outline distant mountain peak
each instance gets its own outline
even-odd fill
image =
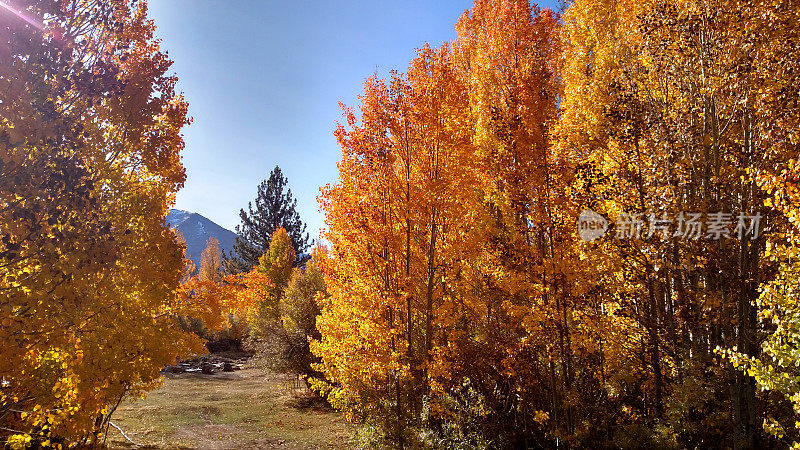
[[[186,254],[189,259],[193,261],[194,265],[199,268],[201,255],[209,238],[213,237],[219,240],[220,247],[223,252],[227,253],[232,252],[236,237],[235,233],[222,227],[209,219],[200,214],[178,209],[171,209],[166,218],[166,222],[171,228],[180,232],[186,242],[187,249]]]
[[[166,220],[171,226],[176,226],[185,221],[188,217],[192,215],[193,213],[183,210],[173,209],[171,208]]]

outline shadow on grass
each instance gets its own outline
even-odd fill
[[[310,411],[318,413],[335,413],[336,411],[325,399],[313,393],[307,392],[295,394],[292,399],[285,402],[286,406],[304,412],[308,412]]]

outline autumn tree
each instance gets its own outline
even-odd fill
[[[174,317],[190,307],[176,291],[184,267],[183,249],[164,222],[168,207],[186,177],[179,157],[183,146],[181,127],[188,123],[186,102],[174,89],[176,77],[167,73],[172,62],[160,51],[144,1],[66,2],[46,1],[18,2],[0,11],[0,136],[0,388],[0,436],[10,446],[95,443],[101,439],[114,408],[125,398],[159,385],[161,368],[189,349],[198,349],[199,341],[177,329]]]
[[[562,20],[523,1],[479,1],[458,21],[456,42],[440,50],[422,49],[406,74],[367,81],[358,114],[348,107],[336,135],[343,152],[338,183],[322,191],[331,253],[322,263],[331,296],[322,302],[321,338],[312,344],[326,378],[316,386],[352,417],[377,427],[397,447],[421,445],[419,429],[434,430],[440,446],[452,431],[473,443],[489,438],[494,446],[555,446],[562,442],[579,447],[672,446],[703,447],[723,442],[740,449],[768,443],[757,424],[768,399],[757,395],[753,379],[735,371],[714,349],[734,347],[752,369],[762,330],[756,317],[757,286],[773,277],[777,264],[759,258],[767,238],[742,224],[730,224],[723,239],[685,239],[685,222],[656,236],[645,234],[620,240],[621,226],[595,242],[583,242],[576,234],[577,215],[588,207],[612,223],[637,213],[645,230],[662,218],[697,212],[702,217],[760,217],[771,226],[786,228],[782,212],[764,206],[763,173],[786,167],[796,141],[782,111],[791,109],[790,44],[778,43],[794,22],[788,6],[717,2],[622,1],[572,1]],[[459,163],[452,165],[437,152],[444,149]],[[783,185],[783,175],[776,175],[772,190]],[[450,195],[460,200],[458,207],[446,202]]]
[[[293,267],[296,260],[291,238],[284,228],[277,228],[270,238],[269,250],[259,260],[259,264],[248,273],[237,275],[229,275],[226,280],[235,298],[234,304],[248,319],[250,331],[248,346],[255,350],[255,361],[272,370],[293,372],[302,376],[318,375],[310,366],[317,360],[310,354],[309,339],[319,337],[316,327],[316,319],[319,314],[317,298],[326,294],[324,281],[315,261],[311,260],[303,267]]]
[[[215,283],[219,283],[222,277],[221,256],[221,251],[219,246],[219,242],[216,238],[211,237],[207,240],[206,246],[201,255],[200,266],[198,275],[201,280]]]
[[[571,182],[570,161],[550,152],[548,128],[555,116],[557,88],[554,82],[555,17],[522,1],[479,2],[459,20],[457,42],[439,49],[422,48],[404,76],[394,76],[388,83],[371,78],[361,99],[360,118],[346,108],[347,128],[340,127],[336,134],[343,152],[338,185],[327,188],[322,198],[333,251],[325,266],[331,298],[326,303],[319,323],[322,339],[313,347],[331,384],[326,387],[335,404],[381,429],[396,446],[414,445],[420,429],[438,430],[439,445],[457,445],[452,439],[491,439],[496,445],[515,446],[533,438],[546,443],[548,413],[569,432],[572,411],[565,399],[577,391],[570,330],[572,293],[569,278],[573,220],[564,189]]]
[[[798,291],[798,201],[798,147],[800,132],[797,98],[800,90],[800,61],[797,50],[798,34],[798,2],[759,4],[736,2],[735,6],[746,21],[736,24],[739,46],[747,48],[755,57],[747,60],[743,67],[752,87],[748,92],[751,132],[764,161],[751,171],[749,177],[760,189],[764,199],[762,208],[777,212],[769,223],[770,233],[761,259],[777,266],[776,274],[761,285],[756,305],[759,323],[766,336],[759,348],[741,346],[734,348],[723,349],[744,376],[752,376],[760,389],[778,395],[766,399],[762,427],[767,433],[782,440],[780,445],[800,446],[798,378]],[[788,403],[791,408],[781,408]]]
[[[300,265],[308,259],[306,252],[309,247],[308,235],[305,231],[307,227],[301,220],[296,210],[296,201],[287,187],[287,180],[280,168],[276,166],[271,172],[269,178],[263,181],[259,186],[254,208],[252,203],[248,203],[248,210],[240,210],[241,225],[236,226],[237,239],[233,250],[233,254],[226,257],[225,266],[226,271],[230,273],[240,273],[249,271],[259,263],[259,258],[269,250],[272,234],[279,228],[284,228],[290,237],[295,256],[294,265]]]
[[[241,294],[252,298],[248,316],[251,324],[252,336],[256,341],[264,339],[279,332],[281,312],[280,305],[290,277],[295,259],[295,255],[289,235],[283,228],[278,228],[272,235],[268,251],[259,259],[259,263],[250,273],[257,273],[259,278],[265,281],[265,285]]]
[[[758,188],[759,178],[776,167],[784,168],[794,152],[784,136],[791,128],[778,131],[773,114],[790,106],[774,102],[784,94],[790,52],[781,44],[787,36],[788,5],[751,4],[743,2],[627,2],[579,1],[572,3],[564,18],[564,97],[560,105],[559,144],[563,150],[578,149],[586,170],[579,185],[582,202],[610,219],[620,220],[625,212],[640,217],[645,228],[665,217],[679,218],[693,212],[708,221],[723,213],[724,236],[713,237],[705,227],[697,239],[688,238],[680,221],[661,238],[609,239],[585,246],[586,257],[603,265],[604,309],[614,308],[617,323],[639,339],[633,345],[605,346],[620,364],[604,368],[616,392],[637,392],[628,398],[615,396],[625,410],[637,411],[625,418],[626,430],[648,431],[640,439],[652,439],[664,445],[695,447],[716,446],[722,441],[734,448],[753,448],[770,444],[759,428],[767,397],[758,395],[753,379],[721,360],[715,349],[734,348],[751,358],[759,352],[761,332],[757,316],[758,285],[774,277],[775,264],[760,257],[769,234],[786,227],[776,210],[764,207],[765,193]],[[739,214],[761,217],[761,233],[748,232],[747,223],[737,223]],[[620,341],[617,333],[601,336],[602,342]]]
[[[296,257],[291,239],[286,230],[282,228],[277,228],[272,234],[268,251],[259,259],[258,270],[269,278],[274,289],[273,297],[276,304],[280,301],[291,277],[292,269]]]
[[[212,301],[208,298],[209,292],[214,292],[220,289],[223,282],[221,270],[221,253],[218,240],[210,236],[201,255],[200,267],[196,275],[193,275],[194,267],[190,260],[186,258],[186,269],[182,282],[187,297],[195,297],[203,300],[199,301],[209,306],[219,303],[216,299]],[[189,331],[206,340],[215,339],[214,333],[200,317],[192,316],[178,317],[179,323],[183,329]],[[181,241],[183,241],[182,236],[176,231]],[[221,322],[215,318],[214,324]]]
[[[576,158],[569,152],[559,152],[551,146],[551,128],[556,117],[558,53],[557,19],[550,10],[541,10],[525,1],[478,2],[457,22],[456,60],[459,73],[469,87],[470,121],[474,134],[472,138],[480,184],[478,239],[483,243],[480,254],[472,260],[465,302],[473,311],[469,332],[461,339],[458,376],[474,391],[461,399],[463,410],[469,411],[470,402],[481,401],[490,412],[472,419],[480,422],[483,435],[504,446],[520,446],[528,442],[553,443],[556,439],[569,440],[582,426],[576,398],[591,394],[579,364],[589,359],[589,352],[578,338],[582,334],[576,322],[585,314],[593,314],[590,295],[586,295],[592,280],[579,264],[575,248],[575,205],[568,193],[575,174]]]
[[[266,367],[282,372],[290,372],[305,377],[317,377],[321,375],[311,366],[319,360],[311,353],[309,344],[311,339],[318,339],[320,336],[316,326],[316,321],[320,313],[317,302],[327,295],[325,282],[316,262],[313,257],[302,267],[294,268],[280,298],[277,315],[272,332],[261,340],[257,346],[258,352],[256,356]],[[316,254],[322,250],[315,250]]]

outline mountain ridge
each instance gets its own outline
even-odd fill
[[[196,268],[199,269],[201,256],[204,249],[209,238],[213,237],[219,240],[220,249],[226,253],[232,252],[236,237],[234,232],[224,228],[199,213],[176,209],[171,209],[165,220],[168,225],[182,235],[186,243],[186,255],[188,259],[192,260]]]

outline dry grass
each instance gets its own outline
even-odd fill
[[[185,374],[168,376],[162,388],[149,393],[146,399],[121,405],[112,419],[133,441],[148,448],[258,449],[352,449],[349,440],[351,429],[341,415],[317,401],[304,389],[300,389],[288,377],[265,373],[255,367],[235,372],[210,375]],[[135,448],[112,426],[109,430],[108,444],[112,448]]]

